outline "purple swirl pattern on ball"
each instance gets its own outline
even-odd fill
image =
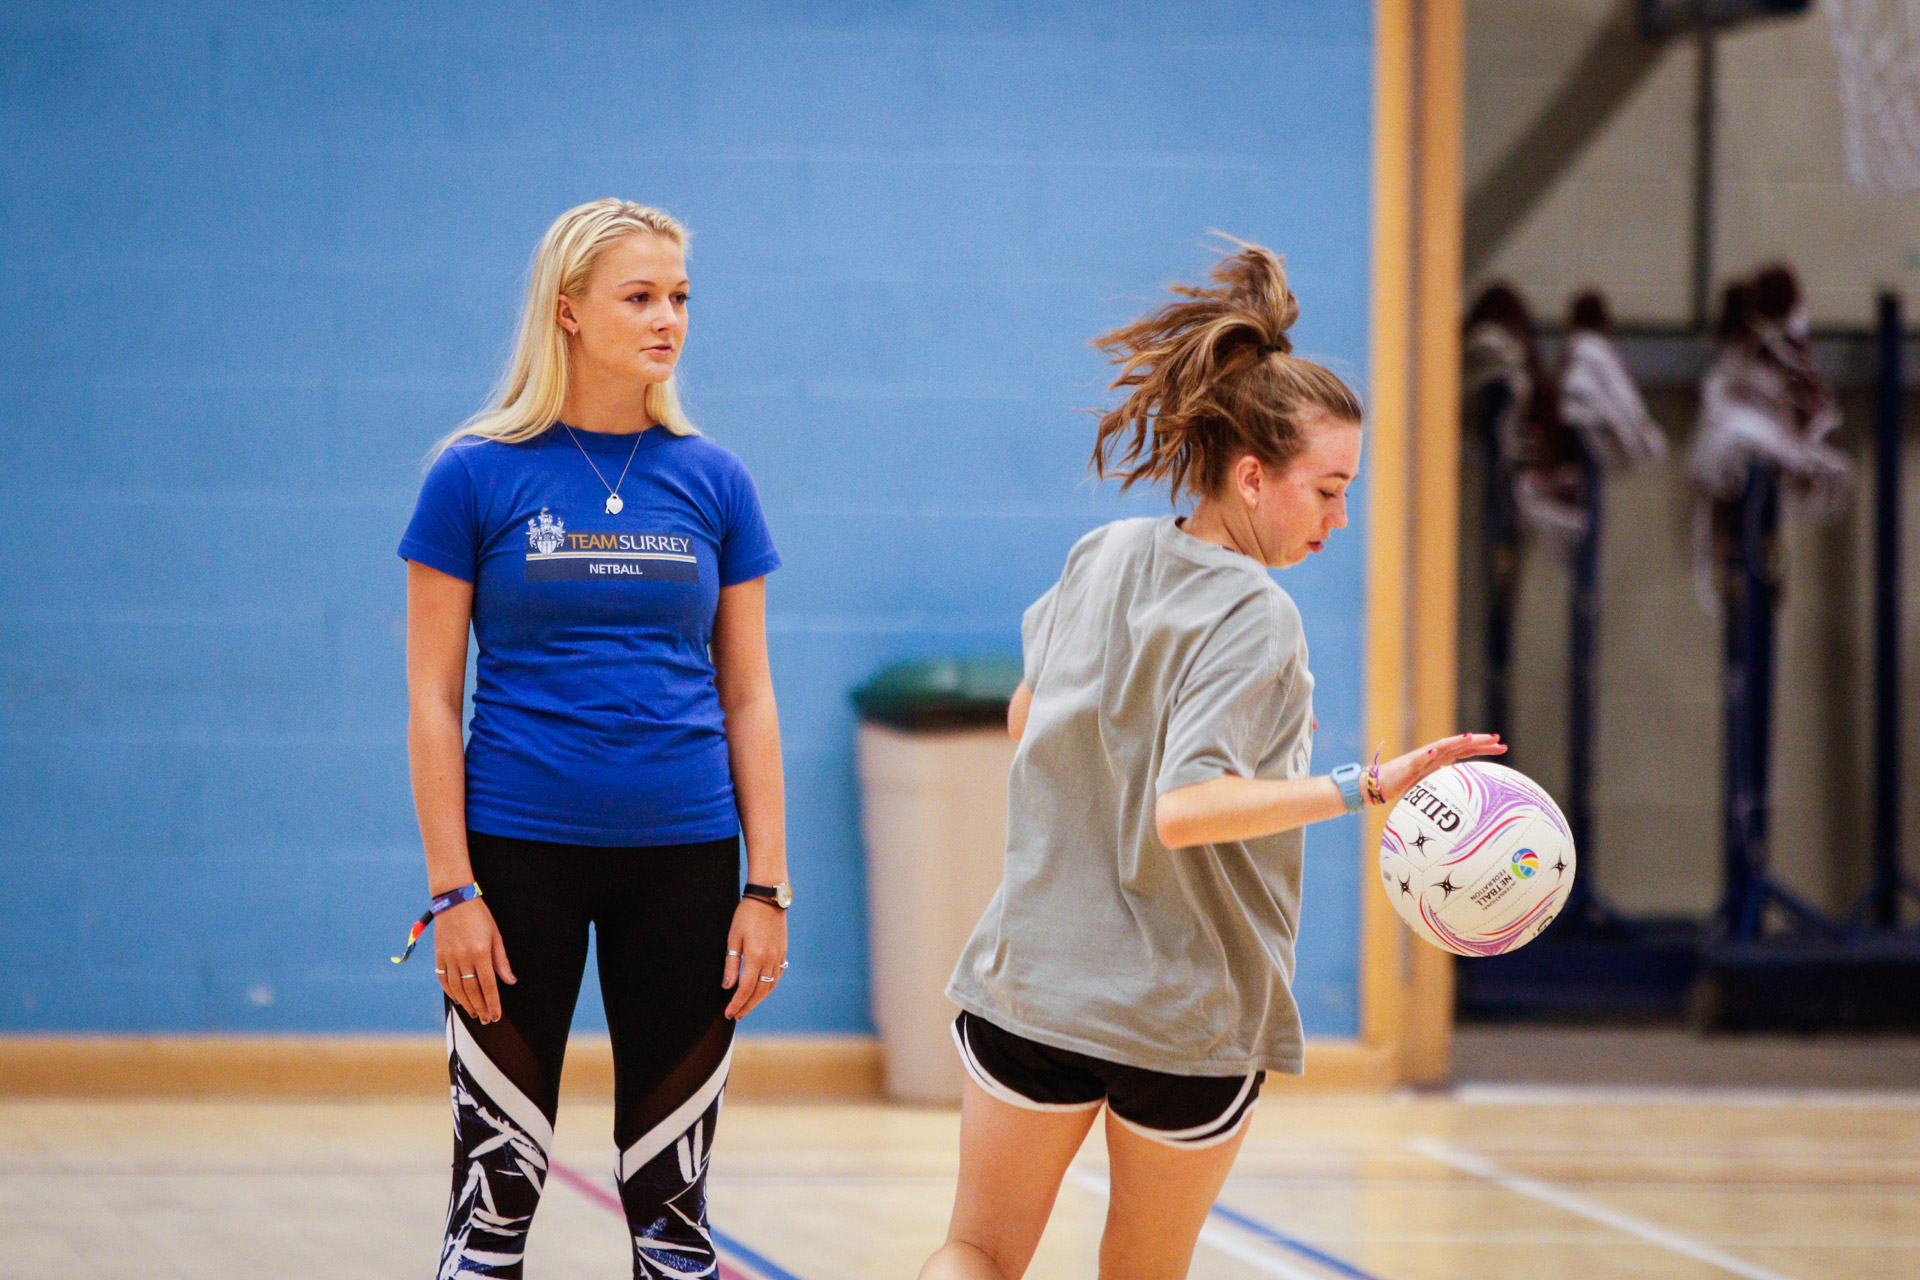
[[[1566,839],[1571,840],[1570,831],[1556,806],[1546,801],[1530,781],[1490,768],[1484,769],[1463,765],[1453,766],[1461,776],[1473,822],[1460,838],[1457,854],[1438,865],[1452,866],[1470,858],[1509,827],[1535,814],[1542,816]],[[1436,937],[1457,954],[1487,956],[1505,953],[1545,927],[1557,910],[1558,893],[1551,894],[1519,919],[1491,934],[1468,938],[1447,926],[1424,898],[1419,907],[1422,918]]]
[[[1439,865],[1454,865],[1474,855],[1482,846],[1514,821],[1530,812],[1542,815],[1567,839],[1571,840],[1570,832],[1556,806],[1542,802],[1542,794],[1524,778],[1518,780],[1489,769],[1477,769],[1464,764],[1451,767],[1459,773],[1466,789],[1470,812],[1474,814],[1473,824],[1458,838],[1457,847],[1460,851]]]
[[[1457,933],[1447,926],[1424,899],[1420,905],[1421,915],[1428,926],[1447,948],[1463,955],[1489,956],[1503,954],[1531,936],[1530,930],[1536,932],[1550,922],[1556,910],[1556,893],[1538,904],[1521,919],[1492,934],[1470,938]]]

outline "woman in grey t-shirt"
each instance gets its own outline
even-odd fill
[[[1120,521],[1089,533],[1071,551],[1059,581],[1023,617],[1024,679],[1010,707],[1009,730],[1019,743],[1011,775],[1006,876],[960,960],[948,992],[962,1010],[953,1030],[966,1070],[959,1186],[948,1241],[922,1268],[922,1280],[1016,1280],[1027,1268],[1067,1166],[1104,1105],[1112,1187],[1101,1275],[1184,1277],[1203,1221],[1236,1155],[1266,1071],[1302,1071],[1300,1018],[1291,992],[1304,825],[1396,799],[1419,779],[1460,759],[1504,751],[1493,735],[1458,735],[1364,770],[1358,763],[1309,778],[1313,686],[1299,611],[1267,571],[1300,563],[1346,523],[1345,496],[1360,463],[1362,409],[1355,394],[1330,370],[1291,354],[1287,333],[1299,311],[1276,255],[1244,243],[1213,271],[1214,287],[1175,289],[1181,298],[1096,341],[1118,364],[1127,399],[1102,419],[1092,462],[1099,475],[1162,484],[1195,500],[1188,517]]]

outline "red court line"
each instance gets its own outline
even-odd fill
[[[576,1171],[550,1158],[549,1163],[550,1172],[588,1199],[624,1219],[625,1210],[618,1198],[609,1191]],[[718,1274],[721,1280],[757,1280],[757,1278],[737,1270],[725,1261],[721,1259],[718,1263]]]

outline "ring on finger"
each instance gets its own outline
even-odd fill
[[[771,983],[777,980],[776,975],[763,975],[758,976],[758,981],[762,983]]]
[[[789,967],[790,962],[783,960],[778,968],[783,971]]]
[[[460,976],[464,979],[473,979],[477,978],[477,973],[462,973]]]

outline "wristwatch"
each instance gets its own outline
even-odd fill
[[[1330,775],[1342,794],[1345,808],[1348,813],[1358,812],[1363,806],[1364,802],[1360,784],[1363,771],[1362,766],[1357,763],[1349,763],[1334,768]]]
[[[790,907],[792,900],[791,888],[788,881],[783,880],[779,884],[771,886],[748,883],[744,885],[743,896],[759,899],[784,911]]]

